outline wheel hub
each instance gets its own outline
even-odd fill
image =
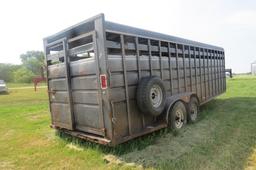
[[[152,87],[150,91],[150,99],[153,106],[154,108],[155,106],[155,108],[160,106],[162,102],[163,94],[161,87],[157,85],[156,85],[152,86]]]
[[[182,110],[177,110],[175,116],[175,125],[177,129],[179,129],[183,126],[184,122],[184,112],[183,114]]]
[[[192,120],[196,120],[198,112],[198,108],[194,103],[191,107],[191,111],[190,115],[191,113],[191,118]]]

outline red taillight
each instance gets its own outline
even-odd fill
[[[107,89],[107,76],[105,74],[101,74],[103,75],[100,75],[101,85],[101,89]]]

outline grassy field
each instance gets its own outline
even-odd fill
[[[66,135],[56,133],[53,129],[49,128],[50,120],[46,88],[41,88],[35,93],[32,88],[25,88],[11,89],[9,95],[0,95],[0,169],[121,169],[190,169],[256,169],[256,78],[248,76],[243,76],[227,80],[227,92],[223,95],[201,107],[201,111],[200,120],[195,124],[191,124],[178,133],[174,133],[167,130],[162,130],[153,134],[137,139],[114,148],[109,148],[72,138]],[[105,156],[111,161],[104,161]],[[12,85],[12,87],[18,87],[23,85]]]
[[[34,87],[34,84],[32,83],[7,83],[8,88],[12,89],[15,88],[30,87]],[[39,87],[48,85],[44,82],[43,82],[41,84],[40,82],[37,86]]]

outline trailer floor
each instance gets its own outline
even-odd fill
[[[201,119],[195,124],[191,124],[181,131],[176,133],[165,130],[160,131],[118,146],[115,148],[110,148],[72,138],[63,134],[57,133],[49,127],[50,121],[46,88],[41,88],[36,92],[31,89],[11,89],[8,95],[0,95],[0,169],[86,169],[141,169],[144,167],[151,169],[157,168],[162,169],[256,169],[256,85],[256,77],[246,76],[240,76],[233,79],[228,79],[227,88],[227,93],[208,103],[201,108]]]

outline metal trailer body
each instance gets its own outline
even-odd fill
[[[103,13],[44,39],[44,43],[47,66],[47,77],[51,117],[51,126],[77,137],[112,146],[142,135],[167,127],[167,119],[169,110],[174,102],[178,100],[188,102],[191,95],[196,96],[201,104],[206,102],[225,91],[226,87],[225,76],[225,68],[224,49],[222,48],[197,42],[149,31],[105,21]],[[163,80],[168,98],[168,104],[164,113],[157,117],[141,113],[138,108],[136,102],[136,88],[139,81],[142,77],[155,75],[159,77]]]

